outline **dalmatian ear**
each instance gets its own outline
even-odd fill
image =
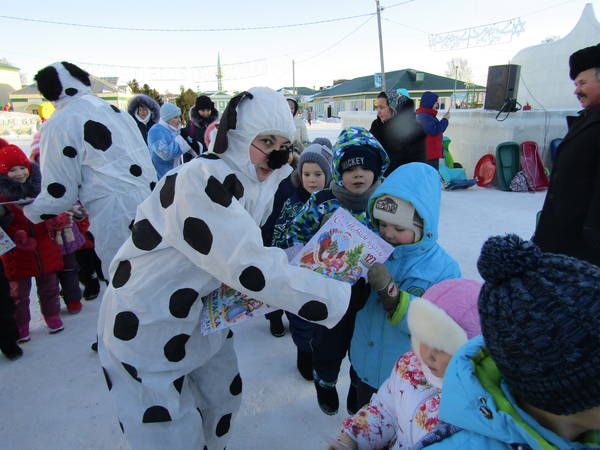
[[[72,76],[86,86],[91,86],[91,83],[89,73],[77,66],[71,63],[63,61],[61,63],[69,73]]]
[[[228,144],[227,134],[230,129],[235,129],[237,124],[237,107],[245,98],[252,99],[253,95],[247,91],[243,91],[230,100],[221,118],[219,123],[217,135],[215,139],[215,144],[213,148],[214,153],[221,154],[227,150]]]
[[[43,96],[45,98],[50,101],[54,101],[58,100],[62,92],[63,88],[59,75],[55,67],[51,66],[47,66],[39,71],[35,76],[34,79],[37,83],[38,89]]]

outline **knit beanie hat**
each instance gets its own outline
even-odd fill
[[[200,95],[202,96],[198,96],[195,102],[195,106],[196,110],[211,110],[214,108],[214,104],[212,100],[207,96],[205,95]]]
[[[375,176],[375,181],[379,180],[383,175],[390,163],[389,157],[379,142],[369,131],[362,127],[349,127],[342,130],[339,135],[334,146],[334,153],[332,171],[332,177],[334,182],[339,186],[343,186],[341,177],[344,171],[353,166],[359,165],[363,165],[374,172]],[[350,158],[357,157],[363,158],[366,156],[370,161],[363,160],[360,164],[356,161],[347,162]],[[371,168],[366,165],[371,163]]]
[[[411,203],[400,198],[387,195],[382,195],[376,199],[373,208],[373,218],[388,223],[399,226],[405,229],[412,230],[415,234],[415,238],[414,242],[418,242],[421,238],[423,233],[423,220],[419,215],[414,207]]]
[[[181,109],[173,103],[165,102],[160,109],[160,117],[164,122],[168,122],[168,121],[177,117],[181,116]]]
[[[314,144],[318,144],[323,145],[332,150],[333,148],[331,141],[327,138],[323,137],[317,137],[311,142]]]
[[[536,245],[513,235],[491,237],[484,244],[478,262],[478,269],[485,282],[479,298],[479,313],[486,347],[512,392],[525,402],[545,411],[559,415],[569,415],[600,406],[600,267],[568,256],[542,252]]]
[[[420,107],[429,108],[433,108],[434,104],[435,104],[439,97],[437,94],[430,92],[432,91],[427,91],[422,94],[420,103]]]
[[[569,59],[570,72],[569,73],[571,79],[573,80],[583,71],[593,68],[600,68],[600,44],[581,49],[572,54]]]
[[[309,162],[317,163],[325,175],[326,181],[324,186],[328,186],[331,179],[331,163],[333,156],[333,154],[331,150],[325,146],[313,143],[306,147],[305,148],[300,157],[297,166],[301,176],[303,164]]]
[[[360,166],[375,173],[375,179],[381,172],[382,161],[376,150],[368,146],[354,146],[346,149],[340,161],[340,169],[341,173],[353,168]]]
[[[9,171],[16,166],[25,166],[31,173],[31,166],[29,160],[25,154],[18,146],[9,144],[0,148],[0,174],[7,176]]]

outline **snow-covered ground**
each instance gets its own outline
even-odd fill
[[[129,448],[122,436],[99,366],[97,355],[89,347],[94,339],[99,300],[84,303],[83,311],[75,316],[69,316],[63,306],[65,330],[57,335],[48,335],[36,302],[32,303],[31,341],[23,345],[24,356],[13,363],[0,355],[0,450],[78,450],[82,449],[117,450]],[[230,450],[262,450],[272,448],[296,450],[325,448],[327,439],[336,435],[337,429],[346,416],[343,409],[349,381],[347,361],[343,366],[338,388],[342,407],[337,416],[327,417],[318,408],[312,384],[302,379],[295,369],[295,348],[288,332],[282,339],[270,336],[266,319],[258,318],[240,325],[236,330],[235,340],[244,387],[242,408],[231,430]],[[439,230],[440,242],[459,262],[465,277],[478,278],[476,263],[481,245],[488,236],[510,232],[529,238],[533,232],[536,212],[541,208],[545,193],[511,193],[475,187],[464,191],[443,192],[441,218]],[[334,141],[339,131],[339,123],[318,122],[307,128],[311,138],[322,136]],[[29,140],[18,140],[17,144],[27,150]]]

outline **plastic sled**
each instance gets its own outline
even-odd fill
[[[510,183],[512,179],[520,169],[520,145],[516,142],[508,141],[499,144],[496,148],[496,176],[498,184],[498,188],[505,191],[509,191]]]
[[[444,189],[447,190],[452,190],[465,189],[474,186],[477,182],[477,181],[474,177],[473,179],[459,180],[454,181],[444,184]]]
[[[551,141],[549,146],[551,162],[554,164],[556,159],[558,148],[562,141],[562,138],[556,138]]]
[[[467,179],[465,170],[462,168],[451,168],[447,167],[444,160],[440,160],[439,171],[442,182],[444,189],[448,190],[465,189],[472,186],[476,184],[476,179]]]
[[[495,177],[496,173],[496,163],[495,158],[493,154],[487,154],[480,158],[475,167],[474,174],[476,181],[478,186],[483,187],[490,185],[493,181]]]
[[[521,144],[521,166],[523,171],[528,175],[531,182],[530,190],[539,191],[547,189],[549,182],[545,169],[538,150],[538,144],[533,141],[526,141]]]

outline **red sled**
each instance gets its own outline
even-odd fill
[[[487,154],[480,158],[475,167],[474,176],[477,181],[477,185],[483,187],[490,185],[494,180],[496,173],[496,162],[495,158],[493,154]]]
[[[521,144],[521,153],[520,157],[521,161],[521,168],[526,174],[528,176],[531,183],[530,189],[534,191],[541,191],[547,189],[549,185],[549,180],[538,150],[538,144],[533,141],[526,141]]]

